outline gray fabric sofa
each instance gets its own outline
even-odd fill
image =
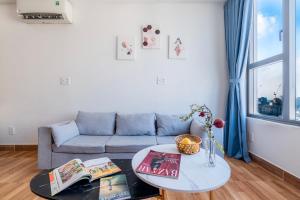
[[[94,112],[91,116],[88,112],[83,114],[79,112],[76,121],[80,134],[57,146],[54,141],[51,126],[47,126],[38,128],[38,167],[41,169],[48,169],[57,167],[74,158],[78,158],[84,161],[90,159],[102,157],[108,157],[111,159],[131,159],[135,153],[144,148],[155,145],[162,144],[174,144],[176,135],[187,133],[198,135],[204,139],[206,136],[205,132],[198,120],[183,122],[176,116],[153,114],[120,115],[113,113],[113,118],[109,117],[115,121],[104,121],[109,118],[98,118]],[[214,129],[214,133],[217,141],[223,144],[223,129]],[[217,154],[223,156],[218,150]],[[105,129],[106,131],[100,131],[101,128]],[[108,126],[109,123],[113,125]],[[85,114],[89,117],[83,115]]]

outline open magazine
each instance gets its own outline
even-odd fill
[[[70,161],[62,166],[55,169],[49,173],[50,184],[51,188],[51,195],[53,196],[58,193],[75,183],[81,180],[87,179],[91,182],[102,177],[116,173],[122,170],[114,164],[109,158],[105,157],[105,158],[94,159],[83,162],[79,159],[75,159]]]

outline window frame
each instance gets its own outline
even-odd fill
[[[273,56],[265,59],[254,62],[256,54],[256,35],[257,9],[256,0],[254,0],[253,11],[253,21],[251,29],[250,37],[250,42],[249,63],[247,69],[247,117],[255,118],[281,123],[295,125],[300,126],[300,121],[296,121],[296,0],[282,0],[282,18],[283,25],[282,29],[283,33],[282,49],[282,53]],[[283,72],[282,76],[283,84],[282,91],[283,89],[283,99],[282,116],[277,117],[273,116],[261,115],[255,114],[256,104],[254,97],[255,92],[254,75],[252,74],[254,70],[253,69],[274,63],[277,62],[283,62]]]

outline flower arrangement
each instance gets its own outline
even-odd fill
[[[199,117],[201,117],[205,119],[203,123],[202,122],[203,126],[207,132],[208,136],[208,137],[224,155],[224,152],[223,145],[222,145],[216,141],[213,134],[212,127],[214,126],[217,128],[223,128],[225,124],[223,120],[218,118],[214,119],[213,115],[211,111],[206,105],[200,106],[196,104],[194,104],[190,106],[191,110],[191,112],[190,113],[186,115],[181,117],[181,119],[185,121],[193,117],[195,113],[198,113]]]

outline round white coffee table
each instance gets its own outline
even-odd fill
[[[175,144],[167,144],[165,145],[158,145],[149,147],[144,149],[140,151],[135,154],[132,160],[132,166],[133,170],[137,176],[142,180],[147,183],[153,186],[161,189],[162,193],[162,200],[164,197],[164,191],[167,190],[182,192],[194,193],[199,192],[209,192],[210,200],[212,197],[212,191],[224,185],[230,178],[231,170],[227,162],[221,157],[216,155],[216,166],[211,168],[207,166],[207,161],[204,149],[201,149],[200,152],[194,155],[186,155],[182,154],[181,159],[179,175],[178,179],[174,179],[148,175],[135,172],[135,170],[145,157],[150,150],[169,153],[179,153],[177,149]]]

